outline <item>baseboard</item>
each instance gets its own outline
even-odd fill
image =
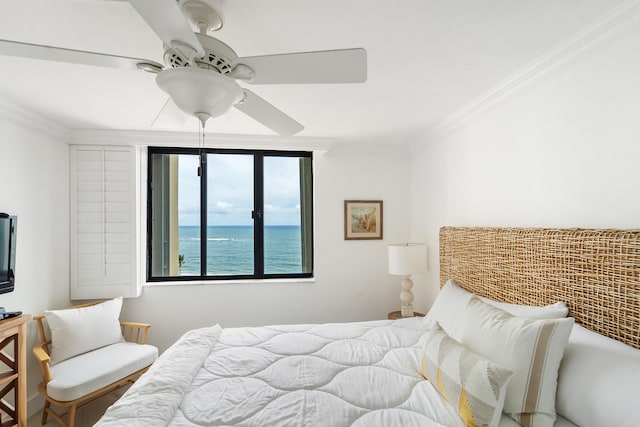
[[[44,399],[38,392],[27,399],[27,417],[30,418],[37,413],[41,411],[44,405]]]

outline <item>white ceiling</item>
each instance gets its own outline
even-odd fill
[[[309,85],[256,85],[249,88],[307,127],[298,136],[329,137],[356,143],[404,143],[424,134],[476,98],[618,5],[622,0],[232,0],[223,0],[226,15],[224,27],[214,35],[228,44],[241,56],[359,47],[364,47],[368,54],[368,81],[363,84]],[[152,130],[151,124],[167,98],[155,84],[153,75],[147,73],[0,56],[0,98],[37,112],[69,128],[82,129]],[[0,39],[17,41],[149,59],[162,63],[162,43],[127,1],[83,0],[0,0]],[[274,135],[271,131],[233,108],[228,114],[207,122],[208,133]],[[191,119],[183,127],[166,130],[197,131],[197,120]]]

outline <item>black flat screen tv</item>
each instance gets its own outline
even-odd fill
[[[8,215],[4,213],[0,213],[0,294],[14,291],[15,284],[15,262],[16,244],[17,222],[17,217]]]

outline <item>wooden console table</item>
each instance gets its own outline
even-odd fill
[[[26,392],[26,344],[25,323],[31,319],[31,315],[23,315],[0,321],[0,412],[2,416],[0,426],[10,426],[27,427]],[[14,406],[4,399],[12,390]],[[13,349],[8,354],[5,350]]]

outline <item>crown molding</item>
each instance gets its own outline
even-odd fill
[[[82,129],[71,130],[70,144],[89,145],[129,145],[150,146],[199,147],[199,134],[195,132],[138,131]],[[320,151],[328,151],[336,140],[330,138],[308,137],[285,137],[253,135],[219,134],[206,134],[204,140],[206,147],[227,148],[257,149],[297,150]]]
[[[330,153],[334,154],[355,155],[362,157],[368,155],[398,155],[407,156],[409,153],[407,145],[402,143],[376,143],[339,141],[331,147]]]
[[[41,115],[19,105],[2,100],[0,100],[0,118],[4,119],[16,125],[29,130],[35,131],[47,137],[67,143],[70,137],[70,129],[67,128]]]
[[[502,81],[433,127],[424,134],[420,141],[410,145],[410,152],[416,152],[422,144],[436,142],[452,132],[458,129],[491,106],[515,93],[548,73],[568,64],[576,58],[596,48],[605,42],[618,36],[635,24],[640,18],[640,0],[626,0],[597,20],[583,28],[559,44]]]

